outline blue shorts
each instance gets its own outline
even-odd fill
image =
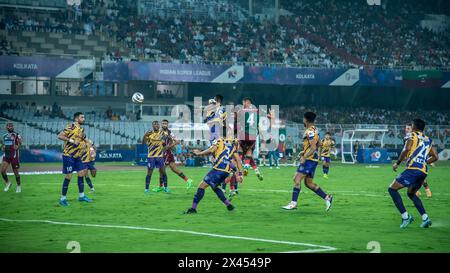
[[[89,162],[83,163],[84,167],[84,169],[92,170],[96,170],[95,166],[93,165],[95,165],[95,161],[93,161]]]
[[[306,175],[312,178],[314,177],[316,167],[318,164],[318,162],[310,160],[306,160],[304,164],[300,164],[297,170],[298,173],[301,173]]]
[[[148,169],[163,168],[165,165],[164,158],[162,157],[149,157],[148,159],[148,163],[147,165]]]
[[[420,188],[423,182],[427,175],[424,173],[418,170],[410,170],[408,169],[404,171],[401,174],[396,177],[396,181],[401,184],[405,187],[413,187]]]
[[[331,158],[329,157],[325,157],[325,155],[322,159],[323,162],[330,163],[331,162]]]
[[[204,177],[203,181],[205,182],[214,189],[215,188],[219,185],[225,181],[225,179],[230,175],[228,174],[230,173],[213,169],[208,172],[208,174]]]
[[[84,170],[84,165],[81,160],[81,158],[75,158],[68,156],[64,156],[63,154],[63,171],[62,169],[63,174],[70,174],[75,171],[76,172],[78,172]]]

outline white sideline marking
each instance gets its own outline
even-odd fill
[[[15,222],[38,223],[44,223],[56,225],[60,225],[81,226],[88,227],[111,228],[124,229],[141,230],[161,232],[168,232],[181,233],[212,237],[243,240],[264,242],[276,244],[280,244],[302,246],[315,247],[310,249],[295,251],[289,251],[289,253],[318,252],[327,251],[334,251],[338,249],[330,246],[326,246],[304,243],[285,241],[273,240],[257,238],[236,236],[225,235],[192,231],[175,229],[167,229],[153,228],[133,226],[109,225],[91,224],[86,224],[66,222],[59,222],[47,220],[17,220],[2,218],[0,218],[0,221],[9,222]],[[281,253],[287,253],[286,251]]]
[[[41,175],[62,174],[62,171],[39,171],[25,172],[19,171],[19,174],[22,175]],[[120,172],[133,172],[142,171],[142,169],[137,169],[135,170],[101,170],[101,172],[107,172],[111,171]],[[13,176],[14,174],[15,173],[8,172],[7,175]],[[73,174],[76,174],[76,172],[73,172]]]
[[[43,171],[27,172],[23,172],[19,171],[19,174],[22,175],[38,175],[55,174],[62,174],[62,171]],[[10,176],[14,175],[14,173],[7,173],[7,175],[11,175]]]

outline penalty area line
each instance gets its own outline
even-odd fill
[[[56,225],[79,226],[87,227],[108,228],[122,229],[151,231],[158,232],[167,232],[180,233],[203,236],[219,238],[230,239],[253,241],[276,244],[282,244],[286,245],[297,246],[310,247],[309,249],[294,251],[280,252],[283,253],[303,253],[316,252],[333,251],[337,250],[337,248],[321,245],[305,243],[286,241],[275,240],[258,238],[237,236],[217,234],[213,233],[199,232],[186,230],[176,229],[170,229],[156,228],[133,226],[114,225],[94,224],[88,224],[68,222],[62,222],[47,220],[20,220],[14,219],[0,218],[0,221],[7,222],[34,223],[42,223]]]

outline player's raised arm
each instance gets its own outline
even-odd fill
[[[217,145],[214,145],[212,146],[206,150],[199,152],[195,150],[193,151],[194,155],[198,156],[202,156],[211,154],[212,153],[217,149]]]
[[[430,154],[429,152],[430,156],[427,161],[427,164],[431,164],[438,160],[439,160],[439,156],[437,152],[435,147],[431,147]]]

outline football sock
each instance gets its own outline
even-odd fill
[[[182,173],[178,174],[179,177],[186,181],[189,179],[188,177],[183,174],[185,173]]]
[[[300,190],[300,188],[294,187],[293,190],[292,196],[292,200],[293,202],[297,202],[299,196]]]
[[[163,177],[163,183],[165,188],[167,189],[168,185],[168,181],[167,174],[164,174]]]
[[[226,198],[223,192],[220,188],[216,187],[214,190],[219,199],[226,205],[228,206],[230,203]]]
[[[78,179],[78,185],[79,193],[80,197],[83,197],[84,195],[84,177],[77,177]]]
[[[401,214],[402,219],[406,219],[404,220],[408,219],[409,215],[408,212],[405,212]]]
[[[65,179],[64,178],[62,189],[62,196],[66,196],[67,194],[70,181],[71,180]]]
[[[255,171],[257,168],[257,167],[253,158],[250,159],[250,164]]]
[[[424,221],[428,219],[428,215],[426,213],[422,215],[422,220]]]
[[[248,165],[246,166],[250,165],[251,157],[249,156],[245,156],[245,160],[244,161],[245,165]]]
[[[391,196],[393,201],[395,205],[398,209],[401,214],[405,213],[406,211],[406,210],[402,201],[402,199],[400,195],[397,190],[391,189],[393,188],[388,188],[388,191]]]
[[[20,176],[16,176],[15,179],[16,177],[16,182],[19,187],[21,184]]]
[[[150,185],[151,176],[149,175],[147,175],[145,181],[145,189],[148,190]]]
[[[193,210],[194,209],[196,209],[198,204],[202,199],[204,195],[205,191],[204,189],[200,188],[198,188],[197,192],[194,196],[194,197],[192,205]]]
[[[324,174],[328,174],[329,172],[329,167],[323,166],[323,172]]]
[[[426,213],[422,203],[419,197],[416,196],[414,192],[414,194],[409,194],[408,192],[408,197],[412,200],[416,208],[422,216],[423,215]]]
[[[93,187],[91,179],[89,177],[85,177],[86,182],[88,185],[91,190]]]
[[[317,195],[324,199],[326,199],[327,195],[323,190],[319,187],[315,192]]]
[[[164,181],[164,179],[162,175],[160,175],[159,180],[159,184],[160,188],[163,187]]]
[[[224,190],[226,190],[226,183],[224,182],[221,183],[221,188]]]
[[[7,174],[2,172],[2,177],[6,183],[8,183],[8,179]]]

